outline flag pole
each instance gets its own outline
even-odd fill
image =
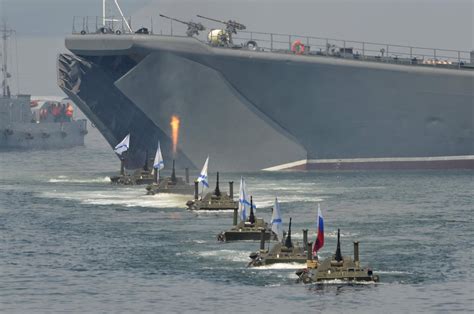
[[[270,250],[270,244],[273,233],[272,226],[273,228],[273,219],[271,222],[270,234],[268,246],[268,253]],[[273,213],[274,209],[272,206],[272,216],[270,217],[273,217]]]
[[[202,201],[203,192],[204,190],[204,183],[203,185],[201,180],[201,184],[202,186],[200,196]]]

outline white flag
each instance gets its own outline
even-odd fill
[[[243,177],[241,177],[239,192],[239,211],[240,219],[245,222],[249,216],[250,214],[250,207],[251,203],[250,200],[250,196],[247,190],[245,181]],[[252,205],[254,215],[256,215],[256,206],[254,202]]]
[[[283,240],[283,230],[282,219],[279,204],[277,198],[275,198],[275,200],[271,221],[271,229],[277,236],[279,241],[282,242]]]
[[[202,170],[199,177],[198,177],[197,181],[202,183],[203,187],[209,188],[208,179],[208,169],[209,155],[206,160]]]
[[[114,149],[114,150],[118,155],[122,155],[122,153],[123,153],[129,149],[130,139],[130,134],[128,134]]]
[[[247,193],[246,188],[245,181],[243,177],[242,176],[240,181],[239,196],[239,202],[238,206],[239,210],[239,214],[241,221],[246,221],[248,216],[250,212],[249,211],[250,206],[249,197]]]
[[[158,171],[164,168],[164,163],[161,151],[160,143],[158,140],[158,145],[154,160],[153,167],[154,168]]]

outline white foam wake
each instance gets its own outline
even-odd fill
[[[233,210],[229,210],[231,209],[227,210],[193,210],[193,213],[204,216],[207,215],[213,215],[224,214],[228,214],[233,213]]]
[[[355,237],[359,234],[357,233],[344,232],[340,232],[340,236],[343,237]],[[329,238],[337,238],[337,230],[333,231],[332,231],[325,233],[325,236]]]
[[[372,271],[376,274],[382,274],[399,275],[406,275],[413,274],[413,273],[405,271],[386,271],[378,270],[374,270]]]
[[[86,178],[82,179],[74,178],[69,178],[66,176],[59,176],[55,178],[51,178],[47,181],[50,183],[109,183],[110,181],[110,177],[106,176],[107,177],[91,178]]]
[[[279,203],[292,203],[296,202],[311,203],[323,202],[324,198],[318,196],[298,195],[290,193],[282,193],[277,195]],[[255,203],[258,208],[266,208],[274,206],[275,195],[263,195],[259,197],[255,197]]]
[[[364,281],[348,281],[336,279],[332,280],[326,280],[314,283],[312,284],[319,285],[372,285],[377,284],[377,283],[369,281],[368,282]]]
[[[75,200],[84,204],[101,205],[118,205],[128,207],[139,207],[162,208],[185,208],[185,204],[189,197],[185,195],[167,194],[163,193],[151,196],[145,194],[145,189],[113,189],[115,190],[89,191],[69,191],[65,192],[59,191],[49,191],[41,193],[40,196],[50,198]]]
[[[216,258],[220,260],[223,260],[237,262],[248,262],[250,261],[249,256],[249,252],[247,251],[241,251],[224,249],[222,250],[203,251],[197,252],[197,256],[198,255],[202,257],[211,257]]]
[[[304,263],[276,263],[274,264],[266,265],[253,268],[253,269],[264,270],[283,270],[287,269],[291,270],[305,268],[306,264]]]

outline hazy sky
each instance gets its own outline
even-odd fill
[[[160,13],[187,20],[191,19],[198,21],[195,15],[200,14],[223,19],[235,19],[247,25],[248,30],[269,32],[288,33],[364,41],[464,50],[474,49],[474,0],[316,0],[310,1],[294,0],[280,1],[229,0],[119,0],[125,15],[131,15],[136,27],[142,19],[148,20],[151,15],[154,20],[155,31],[169,31],[169,22],[157,19]],[[56,55],[64,50],[64,37],[71,33],[73,16],[94,16],[101,15],[102,0],[0,0],[0,16],[6,17],[10,27],[17,31],[17,40],[19,67],[19,78],[21,92],[37,95],[62,95],[56,84]],[[13,63],[10,70],[16,76],[16,64]],[[13,40],[11,51],[15,57],[15,44]],[[179,26],[174,24],[175,31],[180,31]],[[13,90],[16,91],[17,85],[13,83]]]

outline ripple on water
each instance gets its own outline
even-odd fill
[[[275,195],[279,197],[285,227],[292,216],[295,243],[302,240],[302,228],[310,229],[310,238],[314,239],[317,202],[321,203],[325,221],[325,245],[319,253],[323,258],[333,255],[336,245],[337,228],[341,229],[343,255],[352,255],[354,239],[361,242],[361,264],[369,266],[382,277],[380,284],[360,285],[331,282],[320,285],[304,285],[296,282],[295,269],[302,268],[300,264],[279,264],[256,268],[247,268],[250,253],[259,249],[259,242],[217,243],[216,234],[232,225],[232,213],[193,213],[185,210],[186,197],[171,195],[146,196],[143,187],[119,187],[110,185],[105,180],[110,174],[98,171],[85,175],[83,168],[70,172],[35,175],[35,165],[28,165],[28,173],[17,176],[8,173],[0,179],[0,269],[0,307],[6,312],[115,312],[119,311],[172,312],[228,310],[270,312],[320,311],[325,312],[376,312],[382,308],[388,312],[471,312],[474,294],[471,275],[474,232],[472,228],[472,172],[422,172],[260,173],[248,174],[247,186],[254,194],[258,207],[257,214],[269,221]],[[241,174],[225,174],[228,178],[237,182]],[[13,158],[8,166],[8,156],[6,173],[14,166]],[[74,165],[74,160],[64,156],[69,165]],[[43,153],[41,158],[57,156]]]

